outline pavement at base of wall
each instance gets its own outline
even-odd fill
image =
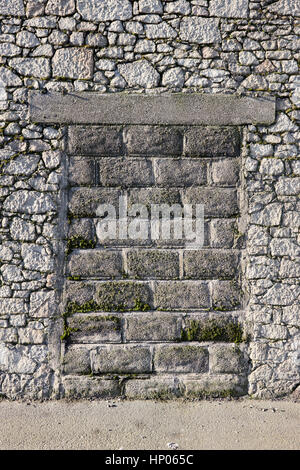
[[[241,449],[264,450],[282,449],[287,450],[300,450],[299,428],[300,420],[300,406],[299,399],[278,400],[270,401],[242,398],[235,400],[207,400],[194,402],[174,401],[92,401],[14,402],[4,400],[0,401],[0,421],[1,425],[0,450],[115,450],[166,450],[170,449],[187,450],[237,450]]]

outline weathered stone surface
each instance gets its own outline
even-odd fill
[[[3,84],[7,86],[20,86],[22,83],[21,79],[9,69],[8,69],[4,67],[0,67],[1,84]]]
[[[143,158],[136,158],[132,159],[124,158],[117,158],[115,157],[110,159],[106,158],[101,159],[97,159],[96,164],[99,170],[99,180],[101,185],[113,187],[118,186],[127,187],[152,186],[154,183],[154,179],[151,161]]]
[[[166,3],[165,8],[166,13],[177,13],[183,15],[187,15],[189,14],[191,10],[191,6],[189,1],[185,0],[177,0],[175,1],[171,1]]]
[[[10,60],[9,65],[14,69],[21,75],[28,77],[33,77],[45,79],[50,77],[51,72],[49,59],[45,58],[23,58],[14,58]]]
[[[25,374],[33,374],[37,367],[37,362],[31,358],[27,347],[16,345],[18,346],[13,347],[5,346],[0,343],[0,367],[2,371],[11,373],[12,374],[16,373]]]
[[[10,228],[10,233],[12,237],[12,239],[16,240],[25,241],[34,241],[36,237],[36,232],[34,224],[28,221],[26,221],[20,218],[14,218],[12,221]]]
[[[55,209],[54,203],[51,196],[45,193],[40,193],[36,191],[20,190],[16,191],[6,198],[4,204],[4,208],[6,211],[15,213],[40,214],[48,212]]]
[[[65,374],[84,375],[90,374],[91,372],[90,350],[86,347],[74,346],[70,346],[64,356],[63,361],[63,371]]]
[[[125,385],[125,396],[130,399],[165,399],[169,398],[171,399],[175,397],[181,396],[182,392],[182,388],[180,383],[178,379],[168,376],[161,376],[148,379],[133,379],[128,381]]]
[[[209,7],[210,14],[213,16],[229,18],[248,18],[248,6],[249,0],[211,0]]]
[[[45,290],[43,291],[32,292],[30,296],[30,315],[37,318],[49,318],[53,316],[58,313],[58,306],[56,300],[56,295],[55,291],[47,291]]]
[[[124,374],[148,373],[152,371],[151,351],[149,347],[144,346],[122,345],[112,345],[108,346],[99,347],[91,352],[91,364],[93,373],[97,374],[108,373],[122,373]]]
[[[149,304],[152,304],[149,286],[145,283],[126,281],[108,281],[99,283],[96,286],[96,291],[95,300],[103,311],[116,311],[149,309]]]
[[[122,261],[121,252],[114,251],[98,250],[92,249],[94,250],[76,250],[70,255],[67,267],[67,273],[72,276],[100,278],[110,278],[116,276],[121,276],[122,272]]]
[[[241,291],[235,282],[231,281],[214,281],[212,289],[212,303],[214,308],[218,310],[230,310],[239,307],[241,300]]]
[[[184,204],[204,204],[204,212],[205,216],[220,217],[230,217],[238,214],[237,196],[235,189],[221,188],[210,188],[192,187],[183,190],[182,200]]]
[[[14,175],[32,175],[35,171],[38,165],[40,158],[38,155],[21,155],[10,161],[5,167],[3,171],[7,174]]]
[[[91,186],[95,185],[95,165],[94,160],[89,158],[75,157],[70,157],[69,161],[68,174],[68,178],[70,185],[75,186],[83,185],[87,185]]]
[[[17,46],[18,45],[24,47],[29,47],[29,48],[38,46],[40,44],[40,40],[37,38],[35,34],[28,31],[21,31],[17,34],[16,39]]]
[[[277,14],[296,16],[300,16],[300,7],[298,3],[292,0],[280,0],[274,3],[272,3],[267,6],[268,10],[275,12]]]
[[[7,298],[5,299],[0,299],[0,315],[8,314],[10,315],[14,315],[18,314],[25,313],[27,312],[27,308],[24,300],[23,299],[13,298]]]
[[[162,85],[165,86],[182,88],[184,84],[185,80],[185,74],[183,70],[179,67],[175,67],[167,70],[163,73],[162,78]]]
[[[274,305],[283,305],[281,306],[291,305],[294,301],[298,299],[300,292],[300,287],[296,285],[291,285],[285,284],[275,283],[262,298],[263,302],[267,304]]]
[[[236,128],[226,127],[228,128],[212,127],[191,127],[185,131],[185,136],[184,151],[186,155],[191,156],[216,157],[221,156],[234,157],[240,154],[240,136],[239,132]]]
[[[127,254],[127,268],[129,276],[138,279],[144,279],[148,278],[157,279],[179,279],[179,255],[176,251],[162,250],[140,250],[130,250]]]
[[[162,310],[171,310],[194,309],[208,308],[210,305],[210,300],[208,284],[204,282],[186,281],[162,281],[155,284],[154,299],[155,308]]]
[[[187,397],[192,398],[214,397],[239,396],[247,394],[247,378],[243,376],[241,377],[237,375],[227,374],[209,374],[198,377],[200,378],[184,378],[183,382],[185,386],[185,393]]]
[[[186,345],[166,345],[156,346],[154,356],[154,370],[158,372],[202,373],[208,371],[208,350],[198,345]]]
[[[130,1],[126,0],[77,0],[77,10],[81,15],[84,20],[92,21],[97,22],[121,20],[129,20],[132,16],[132,6]]]
[[[47,253],[46,249],[42,246],[37,245],[33,244],[23,244],[21,251],[24,262],[24,267],[29,270],[45,272],[52,272],[54,265],[54,261],[52,257]]]
[[[163,8],[162,4],[160,0],[139,0],[138,5],[140,14],[145,14],[149,13],[154,14],[159,14],[163,13]]]
[[[233,278],[237,276],[239,258],[237,252],[220,250],[202,250],[196,251],[186,251],[184,254],[184,277],[188,279],[224,278]]]
[[[117,208],[119,203],[119,199],[120,193],[119,189],[109,188],[78,188],[80,189],[75,189],[70,192],[69,209],[70,213],[74,215],[81,216],[96,216],[96,211],[100,204],[111,204]]]
[[[97,377],[93,377],[75,376],[70,375],[63,378],[63,382],[64,396],[71,399],[92,399],[90,398],[99,399],[107,399],[114,398],[121,395],[121,389],[120,384],[118,380],[108,380]]]
[[[250,218],[250,222],[256,224],[264,226],[275,226],[279,225],[281,220],[282,214],[282,205],[279,203],[274,202],[274,203],[269,204],[264,208],[263,209],[252,214],[251,214]]]
[[[0,55],[6,57],[13,57],[21,54],[21,50],[20,47],[10,43],[0,43]]]
[[[236,223],[234,219],[216,219],[211,221],[210,226],[210,243],[213,248],[232,248],[234,241],[234,231]]]
[[[134,155],[142,154],[143,155],[179,155],[182,151],[182,134],[181,130],[172,127],[150,126],[131,126],[124,129],[124,140],[128,153]]]
[[[234,374],[245,373],[245,375],[249,366],[246,358],[244,353],[235,345],[231,345],[214,345],[209,348],[210,361],[210,372],[215,373],[236,373]]]
[[[160,186],[169,187],[181,187],[202,185],[207,182],[207,167],[205,163],[197,161],[194,159],[185,159],[166,158],[162,159],[156,159],[155,164],[156,184]]]
[[[75,0],[48,0],[46,7],[46,14],[62,16],[73,14],[75,10]]]
[[[89,344],[107,342],[121,342],[121,318],[114,315],[98,315],[91,313],[89,314],[80,314],[74,315],[68,318],[67,323],[71,331],[70,340],[73,343],[87,343]]]
[[[192,43],[205,44],[221,42],[221,38],[218,26],[219,25],[219,21],[213,18],[201,18],[191,16],[193,17],[184,17],[180,24],[180,36],[182,40]]]
[[[31,119],[35,122],[83,123],[98,124],[139,124],[210,125],[214,126],[221,125],[233,125],[263,123],[269,124],[275,121],[275,100],[271,98],[262,98],[240,97],[234,95],[214,94],[182,93],[156,95],[117,93],[102,94],[86,92],[67,94],[52,92],[44,94],[32,90],[29,95]],[[147,86],[157,83],[158,75],[147,61],[143,60],[123,65],[125,72],[135,85],[137,79]],[[136,68],[138,72],[142,72],[145,66],[145,73],[135,78]],[[148,74],[151,80],[147,80]]]
[[[140,86],[144,88],[153,88],[158,85],[159,78],[159,74],[151,64],[146,60],[140,60],[135,62],[125,64],[121,64],[117,67],[120,73],[126,81],[130,87]]]
[[[226,186],[234,186],[239,180],[239,175],[240,169],[239,162],[235,159],[228,159],[219,161],[212,162],[211,168],[212,174],[212,179],[214,183],[219,185]]]
[[[181,317],[167,313],[161,312],[157,313],[143,313],[126,315],[125,320],[125,338],[127,342],[133,341],[136,342],[149,341],[153,342],[164,341],[175,341],[180,339],[181,329]]]
[[[174,38],[177,36],[177,32],[169,24],[165,22],[160,22],[162,23],[154,24],[146,24],[145,27],[145,33],[147,38],[150,39],[157,39]]]
[[[92,50],[81,48],[72,47],[74,48],[68,48],[58,49],[55,53],[52,62],[53,75],[56,77],[72,78],[79,79],[88,79],[92,78],[93,72],[93,54]]]
[[[67,302],[76,303],[81,306],[93,300],[96,288],[95,283],[89,282],[77,282],[67,281],[65,286],[66,298]]]
[[[74,154],[101,155],[118,155],[122,154],[122,135],[121,128],[112,126],[111,127],[103,126],[95,127],[71,126],[69,129],[68,139],[69,147],[69,153]]]
[[[0,15],[19,16],[24,16],[25,13],[23,0],[0,0]]]

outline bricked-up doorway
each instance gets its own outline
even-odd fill
[[[225,96],[183,95],[142,96],[138,95],[97,95],[89,93],[64,96],[53,94],[44,96],[34,93],[31,97],[31,109],[35,121],[58,122],[67,127],[66,155],[64,164],[66,181],[62,206],[65,230],[62,302],[63,327],[61,363],[65,396],[77,397],[111,397],[123,395],[131,398],[246,394],[249,365],[243,321],[244,301],[242,291],[240,264],[243,242],[239,229],[241,214],[241,145],[242,125],[254,122],[272,122],[274,110],[273,102]],[[134,204],[204,205],[204,244],[200,249],[186,249],[186,240],[177,240],[117,238],[103,241],[97,237],[96,229],[99,219],[97,210],[100,204],[110,204],[118,209],[120,197],[127,197],[128,209]]]

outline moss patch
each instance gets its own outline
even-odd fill
[[[66,253],[66,255],[70,254],[74,249],[79,249],[77,248],[84,249],[91,249],[95,248],[96,244],[95,241],[86,239],[80,236],[75,236],[67,240]]]
[[[237,322],[229,321],[205,320],[207,321],[191,320],[189,326],[181,331],[181,341],[197,341],[201,342],[210,341],[215,341],[235,343],[240,343],[246,339],[243,336],[243,330],[241,324]]]

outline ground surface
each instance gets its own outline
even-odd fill
[[[292,401],[266,401],[243,399],[234,401],[166,402],[144,401],[97,401],[28,403],[0,401],[0,449],[56,449],[157,450],[168,450],[168,444],[173,443],[178,445],[178,449],[300,449],[300,404]]]

